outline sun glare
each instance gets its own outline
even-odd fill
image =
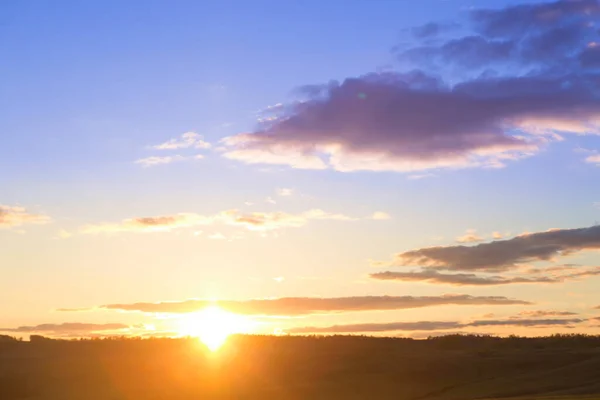
[[[249,333],[252,328],[251,321],[244,317],[227,312],[215,305],[206,308],[201,311],[187,315],[179,321],[179,331],[180,335],[196,337],[201,341],[212,351],[218,350],[226,341],[230,335],[238,333]]]

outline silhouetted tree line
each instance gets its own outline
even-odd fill
[[[277,341],[287,341],[297,343],[316,341],[329,341],[348,345],[353,344],[357,345],[373,341],[390,343],[401,346],[434,346],[439,348],[452,349],[497,348],[524,348],[541,349],[555,347],[567,347],[571,348],[588,347],[600,347],[600,335],[574,334],[556,334],[540,337],[529,337],[513,335],[506,337],[483,335],[452,334],[440,336],[431,336],[425,339],[419,339],[399,337],[378,337],[363,335],[285,335],[280,336],[243,334],[245,335],[233,335],[228,341],[240,344],[254,342]],[[57,339],[35,334],[29,336],[29,344],[52,344],[56,345],[77,342],[140,342],[165,342],[198,340],[192,337],[177,338],[155,337],[125,336],[86,337],[66,339]],[[0,335],[0,344],[27,344],[23,339],[8,335]]]

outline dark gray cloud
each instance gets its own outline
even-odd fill
[[[525,68],[529,71],[565,71],[578,68],[577,58],[588,43],[598,38],[598,33],[594,25],[600,12],[600,6],[596,0],[587,0],[581,1],[564,0],[548,3],[524,4],[497,9],[476,9],[470,12],[467,26],[471,28],[469,33],[462,37],[451,38],[439,45],[418,45],[398,52],[398,57],[402,62],[438,70],[454,66],[471,69],[493,68],[505,74],[504,68],[513,67],[510,73],[520,72],[516,68]],[[417,32],[426,32],[433,31],[436,24],[432,23],[417,28]]]
[[[587,68],[600,68],[600,45],[595,42],[591,43],[585,50],[583,50],[579,56],[579,61],[582,67]]]
[[[498,240],[487,243],[483,243],[472,246],[440,246],[417,249],[397,254],[392,264],[399,266],[419,266],[445,270],[468,271],[504,271],[518,268],[519,264],[540,261],[550,261],[556,258],[576,253],[585,250],[600,249],[600,225],[591,227],[572,229],[556,229],[547,231],[521,235],[507,240]],[[569,276],[573,278],[578,276],[595,275],[597,270],[574,273]]]
[[[572,318],[570,319],[518,319],[496,320],[481,320],[463,323],[456,321],[430,321],[408,322],[374,323],[336,325],[325,327],[304,327],[292,328],[286,331],[294,334],[312,333],[355,333],[378,332],[403,331],[434,331],[493,326],[539,327],[558,326],[569,326],[583,322],[585,321],[581,319]]]
[[[411,48],[403,52],[398,56],[400,61],[405,62],[411,62],[417,65],[435,65],[449,62],[470,68],[479,68],[492,63],[503,62],[510,58],[516,51],[516,42],[509,40],[490,40],[478,35],[473,35],[451,40],[439,46],[424,46]]]
[[[242,301],[228,300],[213,301],[207,300],[191,300],[176,302],[142,303],[124,304],[111,304],[102,306],[100,308],[129,311],[136,311],[154,313],[187,313],[201,310],[211,305],[217,305],[223,310],[238,314],[251,315],[272,315],[285,316],[362,311],[410,309],[446,305],[523,305],[532,303],[524,301],[498,296],[473,296],[461,294],[451,294],[453,295],[429,296],[363,296],[332,298],[316,298],[306,297],[246,300]]]
[[[432,268],[424,268],[419,271],[400,272],[390,271],[381,272],[370,274],[371,278],[379,280],[415,282],[425,282],[435,284],[445,284],[457,286],[491,286],[511,284],[547,284],[562,283],[568,280],[600,275],[600,267],[593,267],[566,274],[562,274],[529,276],[514,276],[506,277],[495,275],[481,275],[466,273],[450,274],[442,273]],[[538,273],[542,272],[551,273],[556,271],[555,267],[549,267],[546,272],[544,269],[535,269]],[[565,267],[559,267],[559,271],[563,271]]]
[[[484,276],[473,274],[446,274],[430,269],[425,269],[421,271],[405,272],[393,272],[389,271],[370,274],[371,278],[379,280],[408,281],[406,282],[424,282],[438,284],[447,284],[457,286],[491,286],[511,284],[540,283],[558,283],[564,281],[559,279],[551,277],[532,277],[534,278],[520,277]]]
[[[518,37],[526,36],[535,32],[548,30],[562,25],[576,22],[587,21],[600,12],[600,6],[597,0],[558,0],[560,1],[524,4],[498,9],[474,9],[470,14],[471,21],[474,25],[476,31],[486,36],[495,38]]]
[[[413,36],[418,39],[428,39],[432,38],[436,36],[440,33],[454,26],[450,24],[445,24],[434,22],[430,22],[420,26],[414,27],[410,30]]]
[[[125,329],[129,328],[129,325],[117,323],[98,324],[86,323],[63,323],[61,324],[43,324],[32,326],[22,326],[15,328],[0,328],[0,331],[6,332],[27,333],[49,333],[58,334],[81,333],[89,333],[105,331],[111,331]]]

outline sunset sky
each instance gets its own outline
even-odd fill
[[[600,3],[594,0],[567,0],[529,3],[493,0],[370,1],[366,0],[238,1],[73,1],[11,0],[0,3],[0,333],[22,336],[184,335],[187,315],[214,305],[245,320],[246,333],[350,333],[416,337],[461,332],[532,335],[600,332]]]

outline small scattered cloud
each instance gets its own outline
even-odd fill
[[[391,215],[385,212],[381,211],[376,211],[378,212],[374,212],[371,216],[371,219],[376,220],[387,220],[391,219]]]
[[[276,204],[277,202],[270,196],[265,199],[265,202],[271,204]]]
[[[492,238],[496,240],[501,239],[505,238],[503,237],[505,236],[501,233],[496,231],[492,233]]]
[[[87,312],[92,311],[95,309],[93,308],[85,307],[82,307],[78,308],[59,308],[54,311],[61,312]]]
[[[159,150],[175,150],[191,148],[200,149],[209,149],[211,146],[211,144],[203,140],[203,136],[193,132],[186,132],[179,137],[171,139],[165,142],[151,147],[152,149]]]
[[[596,165],[596,166],[600,166],[600,154],[595,154],[597,155],[592,155],[587,157],[585,160],[586,163],[588,163]]]
[[[105,309],[127,311],[136,311],[150,313],[187,313],[201,310],[210,305],[217,305],[224,310],[237,314],[250,315],[269,315],[286,316],[320,314],[364,311],[409,309],[447,305],[528,305],[530,302],[499,296],[473,296],[462,294],[450,294],[438,296],[363,296],[332,298],[306,297],[240,300],[193,300],[152,303],[112,304],[100,306]]]
[[[225,240],[227,239],[226,236],[219,232],[215,233],[214,233],[208,236],[209,239],[216,240]]]
[[[5,228],[13,228],[31,224],[46,224],[51,222],[51,218],[49,216],[41,214],[36,214],[29,212],[26,208],[19,206],[14,206],[0,205],[0,229]]]
[[[175,162],[183,161],[187,158],[180,155],[175,155],[173,156],[152,156],[136,160],[135,163],[147,168],[153,166],[169,164]]]
[[[291,188],[278,188],[276,191],[277,195],[279,196],[286,197],[291,196],[294,194],[294,190]]]
[[[420,174],[412,174],[407,176],[408,179],[413,180],[420,180],[422,179],[435,177],[437,175],[430,173],[424,173]]]
[[[474,243],[484,241],[484,238],[476,234],[476,230],[472,229],[469,229],[464,235],[456,238],[456,242],[461,243]]]

